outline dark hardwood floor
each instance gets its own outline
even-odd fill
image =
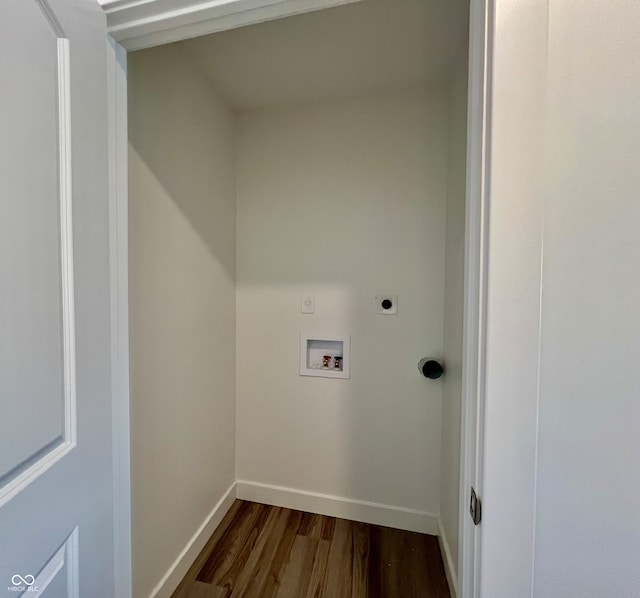
[[[225,517],[175,592],[173,598],[421,598],[450,598],[437,537],[237,500]]]

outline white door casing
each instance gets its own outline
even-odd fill
[[[469,513],[470,493],[472,486],[479,497],[483,498],[484,413],[485,397],[486,330],[489,190],[487,172],[490,162],[490,129],[491,125],[490,102],[493,23],[493,0],[470,0],[469,67],[467,125],[467,157],[465,223],[465,253],[462,392],[460,465],[458,585],[458,598],[475,598],[480,596],[480,577],[482,525],[475,526]]]
[[[146,0],[142,3],[138,0],[100,0],[108,19],[109,31],[111,37],[129,51],[141,49],[275,19],[354,2],[362,0]]]
[[[2,57],[0,67],[3,89],[0,99],[0,248],[0,410],[0,596],[15,596],[28,588],[33,596],[113,596],[113,574],[109,301],[109,278],[107,222],[105,20],[98,6],[81,0],[5,0],[0,6]]]

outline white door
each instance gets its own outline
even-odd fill
[[[103,13],[94,0],[0,0],[0,536],[0,596],[25,596],[101,598],[113,596],[113,505],[111,441],[106,95],[106,33]]]

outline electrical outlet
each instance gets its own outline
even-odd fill
[[[376,313],[382,315],[397,315],[398,311],[398,295],[379,295],[375,297],[375,303]]]
[[[301,294],[300,313],[305,314],[311,314],[315,313],[315,299],[313,293],[303,292]]]

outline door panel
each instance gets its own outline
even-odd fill
[[[70,187],[67,180],[70,164],[68,130],[68,43],[60,34],[57,25],[37,1],[29,1],[16,12],[9,3],[0,7],[0,20],[13,23],[1,42],[18,51],[5,53],[0,64],[0,80],[11,82],[3,91],[0,126],[8,141],[0,145],[3,185],[9,191],[0,204],[0,275],[5,289],[0,310],[0,326],[4,340],[0,345],[0,396],[11,405],[11,416],[0,419],[0,435],[12,450],[0,452],[0,501],[6,498],[17,483],[35,475],[53,461],[50,454],[62,444],[69,448],[74,441],[72,425],[65,426],[65,420],[73,421],[75,369],[73,339],[73,276],[71,227],[65,226],[70,219]],[[21,39],[29,39],[26,49],[22,48]]]
[[[106,28],[103,12],[94,0],[1,0],[0,5],[0,31],[2,91],[0,101],[0,299],[0,596],[33,595],[48,597],[113,597],[113,488],[112,484],[107,169],[106,86]]]
[[[41,569],[37,576],[30,574],[13,574],[7,589],[18,595],[28,591],[30,596],[41,596],[45,598],[79,598],[78,575],[78,538],[77,527],[64,543]]]

